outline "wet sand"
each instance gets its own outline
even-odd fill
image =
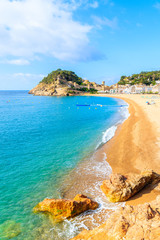
[[[79,225],[79,229],[84,230],[84,224],[87,229],[92,229],[98,226],[107,220],[111,213],[119,206],[123,206],[125,203],[117,203],[117,204],[109,202],[106,197],[101,190],[100,187],[104,179],[108,179],[110,174],[111,174],[112,170],[110,166],[106,160],[106,156],[103,152],[99,150],[92,155],[87,158],[89,159],[85,159],[80,162],[75,169],[73,169],[63,183],[63,187],[61,188],[62,198],[70,199],[74,198],[76,194],[83,194],[97,201],[100,205],[98,209],[94,211],[85,212],[73,219],[75,223]]]

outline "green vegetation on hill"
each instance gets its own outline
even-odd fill
[[[56,81],[59,76],[61,80],[70,81],[75,82],[80,85],[82,84],[82,78],[78,77],[74,72],[65,70],[58,69],[55,71],[53,71],[49,74],[48,75],[46,78],[45,76],[41,82],[44,83],[49,84]]]
[[[139,74],[134,74],[131,76],[122,76],[119,82],[118,83],[119,85],[123,85],[130,84],[130,85],[141,84],[149,85],[151,84],[155,85],[157,80],[160,80],[160,71],[152,71],[150,72],[142,72]]]
[[[78,91],[83,92],[94,94],[95,94],[99,91],[93,88],[87,89],[89,88],[84,87],[82,88],[78,88],[72,87],[71,90],[70,89],[68,93],[74,93],[74,90]]]

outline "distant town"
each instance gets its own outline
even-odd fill
[[[120,94],[138,94],[142,93],[155,94],[160,94],[160,71],[153,71],[151,72],[142,72],[139,74],[134,74],[131,76],[122,76],[119,82],[115,84],[110,86],[109,88],[107,85],[106,87],[104,82],[102,82],[102,89],[99,91],[97,91],[101,93]]]
[[[102,93],[119,94],[138,94],[142,93],[155,94],[160,94],[160,81],[158,81],[156,85],[150,85],[148,86],[143,84],[129,85],[131,84],[123,85],[119,85],[118,83],[113,85],[109,87],[102,84],[101,86],[102,89],[97,92]]]

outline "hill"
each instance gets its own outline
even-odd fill
[[[151,71],[149,72],[142,72],[138,74],[134,74],[130,76],[122,76],[119,82],[117,83],[120,85],[124,85],[128,84],[133,85],[139,84],[152,85],[150,84],[155,85],[157,80],[158,82],[160,79],[160,71]]]
[[[77,76],[74,72],[65,70],[57,69],[56,71],[52,71],[52,72],[48,74],[48,76],[43,78],[42,80],[36,87],[29,91],[29,94],[39,95],[48,96],[60,96],[77,95],[88,92],[91,93],[96,93],[97,91],[93,83],[91,83],[87,80],[83,80],[82,78]]]
[[[67,81],[71,81],[76,83],[80,85],[82,84],[82,78],[78,77],[74,72],[65,70],[57,69],[56,71],[52,71],[46,78],[45,76],[41,82],[42,83],[50,84],[54,82],[55,83],[59,78],[60,82],[63,82],[63,80]]]

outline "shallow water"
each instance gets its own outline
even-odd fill
[[[71,176],[71,172],[74,168],[78,168],[78,163],[87,158],[87,163],[94,156],[94,152],[105,142],[109,140],[114,134],[117,124],[125,120],[126,108],[120,108],[115,106],[125,103],[123,101],[111,98],[93,97],[35,97],[27,93],[27,91],[0,91],[0,157],[0,188],[1,192],[0,197],[0,210],[1,214],[0,225],[7,220],[12,220],[21,224],[21,234],[13,239],[64,239],[66,240],[73,236],[81,230],[82,225],[78,224],[78,220],[76,219],[53,226],[45,215],[36,215],[32,213],[32,208],[40,201],[47,197],[61,198],[64,194],[64,186],[68,187],[66,184],[66,179]],[[91,104],[91,106],[85,107],[76,107],[77,102],[79,104]],[[98,175],[98,165],[95,165],[93,169]],[[82,220],[84,229],[88,227]]]

